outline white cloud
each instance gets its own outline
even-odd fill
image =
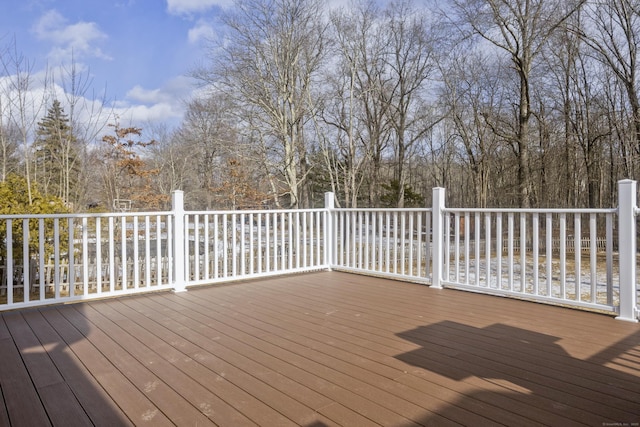
[[[127,92],[125,100],[120,101],[115,104],[116,114],[125,119],[134,123],[163,122],[172,125],[177,125],[182,118],[184,113],[185,104],[183,101],[190,98],[194,90],[194,83],[191,78],[184,76],[179,76],[165,82],[161,87],[153,89],[147,89],[139,85],[135,86]]]
[[[181,15],[204,12],[215,6],[226,8],[233,5],[233,0],[167,0],[167,9],[170,14]]]
[[[188,32],[188,39],[189,43],[195,44],[202,40],[211,40],[215,36],[215,32],[212,26],[201,20],[192,28]]]
[[[188,98],[194,87],[194,83],[191,78],[184,76],[179,76],[166,81],[160,88],[152,89],[146,89],[139,85],[135,86],[127,92],[126,97],[127,100],[137,103],[151,104],[164,102],[173,103]]]
[[[80,21],[74,24],[68,24],[67,19],[55,10],[50,10],[43,15],[35,24],[31,29],[38,39],[50,42],[54,45],[49,54],[49,58],[57,60],[68,60],[72,54],[78,56],[87,56],[105,59],[111,59],[108,55],[104,54],[100,48],[93,44],[99,41],[106,39],[107,35],[101,31],[96,23]]]
[[[139,85],[135,85],[132,89],[128,91],[126,95],[127,99],[131,100],[135,102],[140,102],[146,104],[151,104],[161,102],[166,102],[168,99],[168,94],[163,93],[160,89],[151,89],[153,90],[145,89]]]
[[[142,123],[173,123],[179,120],[182,116],[182,110],[176,110],[174,105],[167,103],[160,103],[149,106],[143,105],[132,105],[127,107],[115,108],[114,112],[120,119],[122,124],[128,122],[137,126]]]

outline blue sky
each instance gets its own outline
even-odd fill
[[[164,122],[173,125],[179,123],[184,108],[183,101],[189,98],[195,87],[188,74],[204,57],[203,41],[216,35],[216,18],[222,9],[231,5],[231,0],[16,0],[11,7],[4,8],[0,16],[0,46],[5,46],[15,38],[16,50],[33,63],[32,73],[39,73],[48,67],[54,68],[62,64],[70,65],[72,52],[77,65],[90,73],[95,91],[101,91],[106,87],[106,94],[122,121],[137,124],[148,122]]]

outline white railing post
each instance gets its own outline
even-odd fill
[[[325,263],[328,267],[331,271],[334,263],[333,256],[334,252],[333,227],[333,210],[335,207],[335,196],[333,192],[324,192],[324,207],[326,210],[325,215],[324,238],[324,257]]]
[[[618,229],[619,237],[619,257],[620,279],[619,288],[619,315],[615,319],[633,322],[637,322],[638,311],[637,311],[636,282],[636,221],[635,217],[636,207],[636,181],[626,179],[618,182],[619,200],[618,215],[619,225]]]
[[[184,218],[185,220],[184,201],[184,193],[180,190],[176,190],[172,192],[172,212],[174,221],[173,234],[173,258],[174,256],[173,269],[174,277],[173,288],[174,292],[179,292],[186,291],[185,266],[186,260],[185,253]]]
[[[432,252],[433,256],[432,273],[432,282],[431,287],[438,288],[442,288],[444,249],[444,241],[445,229],[444,228],[445,188],[433,188],[432,197]]]

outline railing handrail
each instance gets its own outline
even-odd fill
[[[534,213],[543,214],[547,213],[558,214],[570,214],[574,213],[579,214],[588,214],[592,213],[599,214],[617,213],[619,208],[445,208],[442,212],[457,213]]]
[[[430,212],[433,208],[419,208],[414,208],[334,208],[330,211],[343,212],[422,212]]]
[[[185,211],[185,215],[212,215],[235,214],[257,214],[280,213],[297,213],[324,212],[328,208],[316,208],[296,209],[292,209],[287,208],[283,209],[276,209],[254,210],[201,210]]]
[[[607,285],[607,305],[576,297],[574,305],[616,310],[622,320],[636,321],[638,315],[637,290],[635,286],[635,240],[635,187],[625,181],[620,183],[622,203],[616,208],[450,208],[445,206],[445,189],[433,189],[433,207],[393,208],[334,208],[334,193],[325,193],[325,207],[308,209],[184,210],[183,192],[174,192],[171,211],[0,215],[0,220],[15,225],[7,230],[7,252],[0,290],[5,289],[9,308],[127,293],[170,288],[180,292],[188,286],[321,269],[340,269],[426,283],[434,287],[458,287],[480,292],[501,294],[563,304],[573,304],[566,294],[567,260],[576,265],[575,288],[581,293],[581,262],[590,267],[591,287]],[[38,258],[36,269],[42,269],[50,253],[54,255],[55,299],[44,299],[44,281],[24,266],[30,258]],[[620,304],[612,307],[610,296],[613,292],[612,251],[619,248],[620,270],[633,269],[631,273],[620,271]],[[107,289],[88,295],[89,267],[99,266],[110,276],[94,280],[98,287],[110,282]],[[517,270],[533,274],[533,294],[523,289],[514,289],[513,282]],[[60,294],[61,273],[57,270],[66,265],[73,265],[79,279],[68,278],[69,296]],[[13,301],[14,286],[27,292],[34,281],[40,288],[40,298],[34,301],[25,295],[22,303]],[[549,257],[556,257],[560,264],[561,296],[549,295],[554,273]],[[597,250],[606,249],[606,284],[597,280]],[[500,274],[504,261],[510,285],[505,289],[493,287],[494,274]],[[133,261],[132,271],[116,272],[116,259],[128,259],[131,252]],[[547,294],[538,294],[538,281],[546,277]],[[153,274],[165,281],[155,288],[148,283]],[[546,257],[546,270],[538,272],[538,257]],[[49,219],[68,220],[54,222],[53,230],[44,231]],[[580,238],[581,251],[572,251]],[[614,223],[619,234],[614,240]],[[156,262],[152,268],[150,259],[155,256]],[[566,255],[575,252],[573,260]]]
[[[128,212],[124,213],[120,212],[100,213],[68,213],[46,214],[4,214],[0,215],[0,220],[13,219],[63,219],[70,218],[74,219],[91,218],[125,217],[157,216],[162,216],[173,215],[172,211],[151,211],[147,212]]]

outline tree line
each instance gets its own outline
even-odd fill
[[[219,17],[224,33],[208,43],[201,66],[189,71],[201,87],[189,102],[182,123],[173,130],[162,124],[149,124],[145,129],[121,126],[114,115],[105,114],[105,103],[94,99],[90,113],[79,114],[85,79],[72,69],[58,79],[66,83],[67,100],[51,95],[41,104],[25,102],[29,64],[11,49],[0,52],[5,77],[0,92],[0,180],[13,171],[44,194],[58,197],[79,211],[90,205],[110,209],[120,200],[131,200],[136,210],[167,208],[171,190],[184,190],[187,207],[194,209],[227,209],[322,206],[325,191],[334,191],[341,207],[396,207],[427,206],[433,186],[448,188],[449,206],[482,207],[614,207],[618,179],[640,177],[640,103],[636,77],[640,21],[640,0],[450,0],[434,2],[355,0],[329,11],[320,0],[238,0]]]

